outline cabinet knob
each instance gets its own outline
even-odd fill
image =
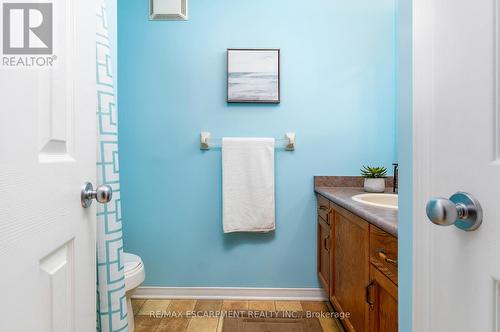
[[[386,262],[392,264],[397,265],[398,261],[390,258],[386,255],[385,250],[381,249],[380,249],[378,253],[379,258],[380,258]]]

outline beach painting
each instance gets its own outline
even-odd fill
[[[228,49],[227,57],[228,63],[228,95],[227,101],[230,103],[280,103],[280,53],[279,49]]]

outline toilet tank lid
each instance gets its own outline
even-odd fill
[[[127,253],[123,253],[123,257],[124,261],[125,272],[127,272],[135,269],[141,265],[142,265],[142,259],[138,256],[133,254]]]

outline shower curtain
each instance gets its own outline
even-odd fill
[[[128,331],[127,319],[127,307],[125,293],[125,287],[121,214],[118,156],[118,140],[117,111],[115,99],[115,90],[112,70],[111,53],[105,4],[103,3],[98,10],[97,17],[96,52],[97,112],[97,183],[110,185],[113,190],[112,200],[107,204],[97,204],[97,331],[109,332]]]

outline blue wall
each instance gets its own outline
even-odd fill
[[[362,164],[381,164],[390,166],[395,156],[395,0],[310,0],[306,1],[274,0],[191,1],[189,22],[152,22],[147,19],[147,1],[131,1],[119,0],[119,84],[122,203],[126,250],[140,255],[145,262],[147,273],[146,285],[181,286],[317,287],[315,198],[313,192],[313,175],[355,175]],[[277,231],[270,234],[245,234],[223,235],[221,221],[221,150],[203,152],[199,150],[199,132],[207,130],[215,136],[258,136],[281,137],[288,131],[297,132],[297,149],[294,153],[277,151],[276,158]],[[225,101],[226,89],[226,48],[282,48],[282,103],[278,105],[227,105]]]
[[[398,245],[399,263],[399,292],[398,296],[399,314],[399,332],[412,332],[412,244],[413,240],[412,221],[413,198],[412,191],[412,163],[413,165],[412,150],[413,143],[412,132],[412,0],[398,0],[397,7],[397,105],[397,144],[400,168],[399,211]]]

